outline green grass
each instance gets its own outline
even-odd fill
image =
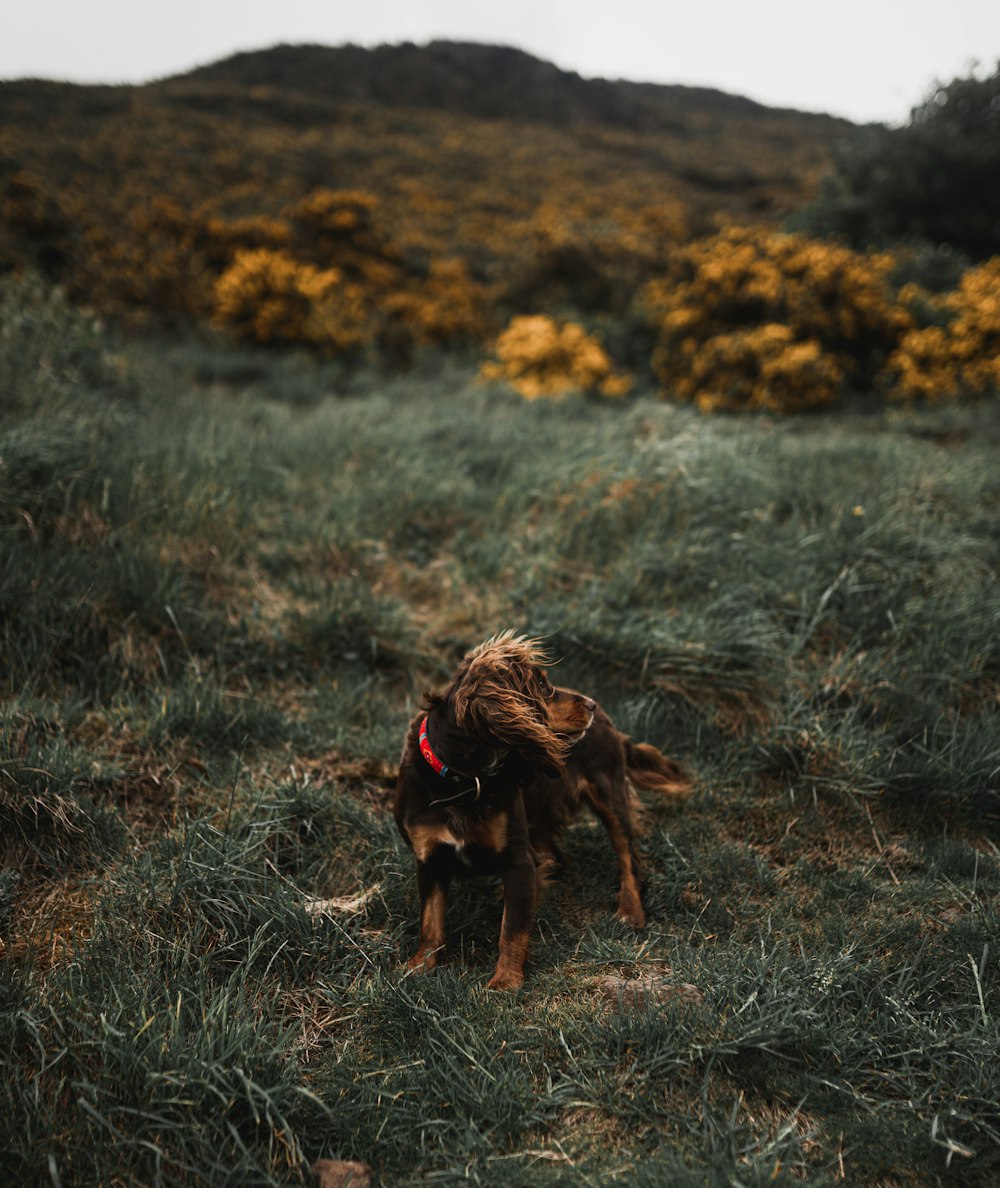
[[[1000,1175],[1000,921],[999,413],[992,407],[775,419],[709,419],[641,396],[622,407],[581,400],[530,406],[445,359],[405,376],[341,373],[297,359],[186,345],[116,344],[48,293],[6,284],[0,370],[11,391],[0,421],[0,1168],[16,1184],[300,1184],[315,1158],[359,1158],[388,1184],[960,1184],[987,1187]],[[387,810],[402,733],[423,688],[442,684],[465,647],[506,626],[546,635],[561,680],[597,695],[622,727],[682,760],[695,785],[683,807],[648,801],[644,842],[649,928],[637,935],[613,920],[614,866],[604,833],[584,822],[570,834],[570,870],[543,902],[525,988],[513,997],[488,993],[502,904],[490,885],[458,887],[449,910],[450,956],[432,976],[405,973],[417,923],[412,863]],[[644,976],[659,988],[647,1005],[607,991],[606,979]]]

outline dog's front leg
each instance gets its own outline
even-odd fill
[[[445,920],[448,891],[452,875],[450,865],[437,853],[425,861],[418,860],[416,870],[420,909],[420,931],[417,951],[407,963],[409,969],[429,969],[434,967],[446,941]]]
[[[522,986],[530,935],[534,923],[537,893],[536,867],[531,853],[526,845],[514,851],[503,873],[504,906],[499,947],[499,959],[494,973],[488,984],[489,989],[512,990]]]

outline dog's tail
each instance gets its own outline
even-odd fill
[[[622,740],[625,750],[628,778],[636,787],[673,797],[686,797],[691,791],[690,784],[682,769],[677,763],[663,755],[658,749],[650,744],[633,742],[628,736],[623,736]]]

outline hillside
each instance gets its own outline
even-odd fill
[[[714,92],[583,79],[513,49],[437,43],[424,47],[281,47],[234,57],[182,76],[142,86],[96,87],[27,80],[0,84],[0,269],[34,267],[67,286],[74,298],[128,319],[202,321],[209,314],[211,286],[237,249],[279,248],[288,211],[319,191],[360,193],[366,232],[377,239],[382,282],[404,289],[441,261],[458,261],[476,283],[496,286],[482,298],[491,309],[536,309],[566,303],[619,312],[675,245],[721,222],[780,218],[812,193],[837,139],[852,127],[832,118],[772,110]]]
[[[512,47],[435,40],[424,47],[408,43],[366,49],[356,46],[283,45],[267,50],[240,53],[166,81],[172,87],[191,82],[303,92],[335,102],[368,102],[393,107],[423,107],[488,118],[508,118],[560,125],[594,123],[644,130],[682,127],[696,113],[745,113],[766,117],[768,109],[751,100],[712,89],[587,79]],[[800,117],[803,127],[810,118],[818,129],[844,123],[824,115]]]

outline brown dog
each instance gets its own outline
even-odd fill
[[[596,704],[592,723],[586,733],[568,751],[561,780],[541,781],[527,792],[532,842],[544,865],[556,874],[564,865],[560,842],[565,829],[585,801],[606,828],[618,861],[619,885],[616,916],[636,927],[644,927],[646,920],[640,893],[640,866],[634,842],[638,831],[639,808],[636,787],[671,796],[685,796],[690,788],[680,768],[650,744],[638,744],[617,729],[601,706]],[[572,694],[572,690],[556,689],[558,694]]]
[[[445,691],[426,698],[422,712],[411,722],[404,745],[394,804],[396,824],[416,857],[420,915],[420,943],[409,967],[432,968],[445,942],[445,910],[452,878],[491,873],[502,877],[504,901],[498,960],[489,988],[511,990],[521,985],[537,900],[540,870],[560,863],[559,838],[584,797],[606,826],[618,857],[621,880],[618,915],[639,927],[644,923],[634,848],[633,796],[628,782],[677,791],[681,785],[678,770],[653,747],[638,746],[615,729],[600,707],[583,693],[553,686],[544,670],[550,661],[537,642],[507,632],[484,642],[466,655]]]

